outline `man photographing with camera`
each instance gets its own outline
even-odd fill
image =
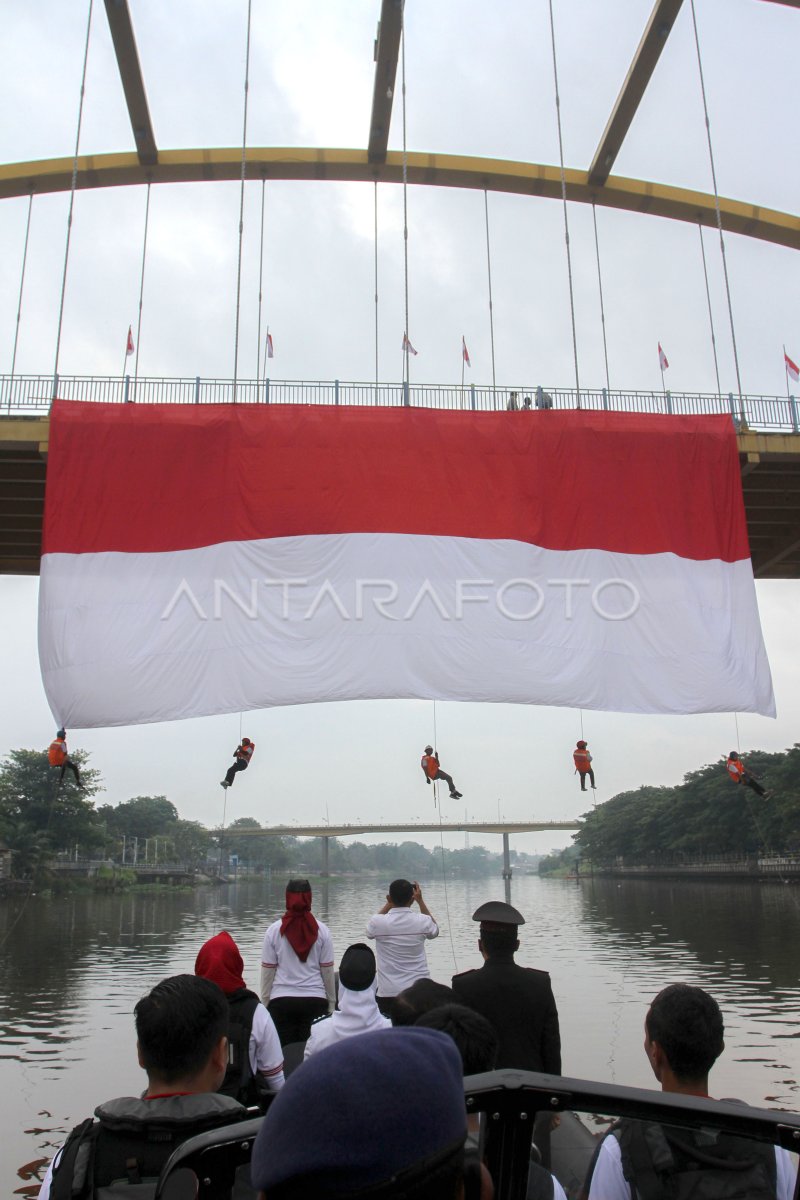
[[[376,941],[378,990],[377,1001],[382,1013],[390,1016],[395,997],[419,979],[430,977],[425,950],[425,942],[438,936],[439,928],[424,900],[418,883],[402,879],[391,882],[384,906],[369,921],[366,928],[367,937]],[[411,912],[411,906],[416,902],[420,912]]]

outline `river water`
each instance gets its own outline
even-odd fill
[[[517,962],[549,970],[560,1014],[565,1075],[655,1088],[642,1048],[644,1013],[654,993],[671,981],[702,985],[717,997],[725,1018],[726,1050],[712,1074],[712,1093],[794,1111],[800,1106],[800,989],[797,948],[800,937],[800,890],[788,886],[664,881],[556,880],[522,877],[512,880],[511,901],[526,915]],[[137,999],[162,977],[191,970],[203,940],[226,927],[239,943],[245,963],[245,980],[257,990],[263,931],[283,911],[283,877],[272,881],[197,890],[8,901],[0,907],[0,1145],[0,1198],[36,1194],[37,1160],[47,1160],[68,1130],[104,1099],[141,1092],[145,1078],[137,1065],[132,1010]],[[454,972],[479,965],[472,911],[485,900],[504,898],[501,880],[432,880],[422,882],[425,898],[443,932],[428,948],[432,976],[445,983]],[[331,926],[337,962],[348,943],[364,939],[364,921],[383,904],[386,883],[373,877],[333,880],[315,885],[314,912]]]

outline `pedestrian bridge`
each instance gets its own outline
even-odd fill
[[[800,579],[800,416],[794,396],[700,394],[644,391],[575,390],[516,383],[508,388],[414,384],[237,380],[236,403],[408,406],[477,411],[505,410],[511,390],[557,409],[582,409],[663,414],[665,421],[675,416],[725,414],[734,422],[737,432],[748,532],[755,577]],[[53,376],[0,376],[0,574],[39,574],[49,429],[49,411],[54,383]],[[117,378],[64,376],[57,381],[58,397],[88,402],[187,403],[221,403],[234,401],[233,380]],[[510,420],[547,420],[548,410],[507,414]]]

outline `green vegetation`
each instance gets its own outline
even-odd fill
[[[731,783],[722,760],[685,775],[683,783],[674,787],[645,787],[619,794],[584,815],[582,829],[573,837],[581,857],[600,865],[622,856],[629,862],[645,863],[685,856],[735,855],[761,852],[780,853],[800,853],[800,743],[785,753],[750,752],[743,754],[748,767],[772,793],[766,801],[747,788]]]
[[[252,817],[237,818],[220,836],[198,822],[181,819],[175,806],[164,796],[136,796],[119,804],[95,806],[91,798],[103,789],[99,772],[88,767],[86,752],[72,752],[87,789],[82,793],[69,773],[59,788],[58,771],[49,766],[46,752],[16,749],[0,765],[0,850],[11,851],[11,879],[35,881],[39,888],[52,883],[56,873],[48,868],[55,858],[93,860],[107,864],[98,871],[98,886],[117,886],[135,881],[134,856],[137,866],[177,863],[203,871],[223,861],[225,873],[233,869],[319,873],[323,864],[322,840],[259,835],[260,823]],[[460,850],[430,851],[418,843],[367,845],[357,842],[346,845],[332,837],[327,845],[330,871],[346,873],[376,871],[387,881],[395,877],[422,878],[441,873],[480,876],[498,874],[500,857],[480,847]],[[519,865],[530,860],[528,855],[511,855]],[[67,880],[59,878],[58,887],[67,886]]]

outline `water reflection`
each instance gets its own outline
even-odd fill
[[[526,915],[518,962],[550,970],[561,1017],[566,1074],[654,1087],[642,1049],[642,1025],[648,1001],[664,984],[680,979],[706,987],[718,998],[725,1016],[727,1049],[712,1078],[716,1093],[783,1107],[796,1107],[800,1066],[799,988],[797,972],[798,900],[792,889],[773,886],[594,880],[574,882],[521,877],[510,882],[510,901]],[[24,1186],[18,1166],[49,1155],[68,1129],[104,1099],[141,1090],[143,1079],[135,1057],[132,1010],[140,995],[166,974],[192,970],[197,949],[211,934],[228,927],[243,951],[246,981],[257,988],[263,931],[283,910],[284,878],[267,883],[152,894],[104,895],[10,903],[0,908],[0,1048],[4,1084],[0,1096],[5,1152],[0,1175],[6,1194]],[[432,975],[446,983],[454,973],[481,965],[471,913],[486,900],[503,898],[504,880],[439,880],[422,881],[425,898],[443,932],[427,949]],[[315,884],[314,912],[331,927],[337,961],[348,944],[363,939],[365,920],[383,904],[388,880],[370,876]]]

